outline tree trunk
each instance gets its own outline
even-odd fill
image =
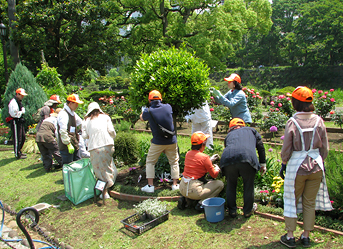
[[[8,0],[8,7],[9,25],[9,37],[11,37],[13,30],[16,29],[15,24],[16,19],[15,15],[16,9],[16,1],[14,0]],[[10,38],[10,50],[11,56],[15,67],[19,62],[19,52],[18,48]]]

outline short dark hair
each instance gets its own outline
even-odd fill
[[[235,81],[233,81],[234,85],[234,89],[238,90],[242,90],[242,86],[239,82]]]
[[[315,110],[314,106],[312,102],[303,102],[298,100],[294,98],[292,98],[292,104],[294,109],[299,112],[313,112]]]
[[[196,144],[198,145],[193,145],[191,146],[191,150],[200,150],[200,149],[202,146],[202,144]]]

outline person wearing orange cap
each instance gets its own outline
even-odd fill
[[[213,88],[211,90],[214,96],[218,102],[230,108],[230,111],[233,118],[241,118],[246,123],[252,123],[251,115],[247,104],[247,100],[245,94],[242,90],[241,79],[238,74],[231,74],[230,76],[223,79],[228,82],[228,86],[230,90],[223,96],[220,91]]]
[[[245,122],[239,118],[233,118],[229,124],[229,130],[224,142],[225,148],[222,154],[220,162],[220,167],[226,178],[227,182],[226,194],[227,200],[227,206],[229,214],[232,218],[237,216],[236,196],[237,180],[241,176],[243,180],[243,187],[244,191],[243,196],[244,202],[243,211],[246,218],[250,217],[257,209],[257,205],[254,201],[254,181],[257,171],[260,171],[262,175],[266,172],[266,165],[265,150],[261,136],[253,127],[245,127]],[[256,149],[257,149],[259,158],[257,158]]]
[[[78,128],[82,123],[81,119],[75,112],[79,104],[83,104],[83,100],[82,102],[77,94],[72,94],[67,97],[67,101],[63,109],[59,112],[57,121],[58,125],[58,143],[61,155],[63,159],[63,164],[67,164],[73,161],[79,160],[80,158],[78,154],[79,139]]]
[[[51,116],[50,115],[52,112],[53,114],[56,109],[58,105],[62,103],[60,100],[59,96],[54,94],[54,95],[51,96],[49,100],[45,102],[43,107],[40,110],[40,119],[36,127],[36,130],[39,131],[39,129],[44,119],[45,119]]]
[[[25,154],[21,152],[21,150],[25,142],[26,137],[25,134],[25,126],[24,128],[25,118],[24,120],[25,109],[22,104],[22,100],[27,94],[23,88],[19,88],[16,90],[16,94],[14,98],[10,101],[8,106],[9,110],[11,130],[13,135],[14,149],[15,157],[18,159],[23,159],[27,158]]]
[[[167,137],[162,134],[159,125],[160,125],[172,132],[174,132],[174,127],[172,113],[173,113],[172,108],[169,104],[162,104],[162,96],[160,92],[156,90],[154,90],[149,93],[148,101],[149,99],[150,106],[149,108],[145,108],[141,114],[139,118],[143,121],[149,121],[150,128],[153,136],[146,160],[146,177],[148,181],[147,185],[141,188],[141,191],[151,193],[155,192],[154,191],[153,179],[155,178],[155,165],[158,160],[161,153],[164,152],[168,159],[171,169],[171,178],[173,179],[172,190],[176,190],[179,189],[178,178],[179,180],[179,156],[178,152],[177,139],[175,134]]]
[[[191,140],[192,147],[190,151],[188,151],[185,157],[185,165],[183,174],[180,184],[180,191],[182,195],[178,201],[178,208],[183,209],[187,206],[191,206],[192,202],[189,200],[194,200],[198,201],[195,207],[196,211],[203,211],[202,205],[202,201],[209,198],[218,196],[224,187],[224,183],[219,180],[212,180],[208,181],[205,177],[208,172],[215,179],[218,175],[221,169],[216,165],[211,163],[220,158],[217,154],[210,157],[202,152],[205,150],[207,139],[211,136],[208,134],[199,131],[192,133]]]
[[[314,229],[315,217],[315,210],[319,210],[328,211],[333,209],[329,197],[325,177],[324,161],[328,154],[329,146],[324,120],[314,113],[313,96],[312,90],[303,86],[298,86],[291,95],[293,108],[297,111],[286,123],[283,144],[281,152],[282,164],[280,175],[284,180],[284,202],[285,230],[288,232],[280,238],[280,242],[287,247],[294,248],[296,245],[293,232],[296,230],[297,220],[297,213],[303,212],[304,231],[301,233],[300,239],[304,247],[310,247],[310,231]],[[283,175],[286,171],[286,176]]]

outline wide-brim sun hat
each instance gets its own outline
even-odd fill
[[[80,100],[78,95],[76,94],[72,94],[67,97],[67,101],[73,102],[74,103],[83,104],[84,102]]]
[[[241,119],[239,118],[235,118],[231,120],[229,124],[229,128],[231,128],[231,127],[239,125],[240,126],[245,126],[245,122]]]
[[[239,83],[241,83],[241,79],[239,75],[234,73],[233,75],[232,73],[229,77],[225,78],[223,79],[228,82],[237,81]]]
[[[43,104],[47,106],[52,106],[54,104],[59,104],[59,102],[55,100],[50,99]]]
[[[313,94],[312,90],[306,87],[302,86],[298,86],[292,93],[293,94],[285,94],[288,96],[296,99],[302,102],[312,102],[313,100]]]
[[[101,109],[98,103],[97,102],[93,102],[88,105],[88,110],[86,114],[87,117],[92,111],[97,109],[102,113],[104,113]]]
[[[203,141],[207,141],[205,140],[211,136],[208,134],[204,134],[203,132],[199,131],[196,132],[194,132],[191,137],[191,141],[192,145],[199,145],[203,143],[205,142]]]

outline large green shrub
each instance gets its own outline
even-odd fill
[[[24,116],[25,118],[25,127],[35,123],[33,119],[32,115],[37,112],[38,109],[42,107],[47,100],[47,96],[40,85],[36,81],[33,75],[27,68],[27,67],[19,63],[11,74],[9,80],[4,96],[3,100],[4,106],[2,110],[1,115],[3,122],[5,122],[5,118],[9,116],[8,109],[8,105],[10,101],[15,95],[16,89],[20,88],[24,88],[28,95],[24,97],[22,103],[25,108],[26,112]]]
[[[131,134],[133,133],[123,132],[122,133],[118,133],[116,137],[114,142],[115,146],[114,158],[115,158],[124,162],[124,164],[129,164],[136,163],[138,160],[138,152],[139,154],[138,143],[136,137]]]
[[[159,50],[150,54],[142,54],[142,56],[135,66],[135,70],[132,74],[132,81],[130,85],[129,98],[135,108],[139,111],[142,106],[148,106],[148,95],[150,91],[155,89],[161,92],[164,103],[168,103],[173,107],[174,123],[176,117],[194,108],[200,107],[204,101],[210,97],[209,89],[210,85],[208,80],[209,70],[208,66],[206,65],[192,54],[183,49],[172,48],[168,50]]]
[[[343,153],[338,152],[331,150],[330,149],[328,156],[325,161],[326,179],[327,184],[330,198],[334,203],[333,204],[334,207],[342,209],[343,205],[343,186],[342,182],[343,176],[343,164],[342,166],[343,158]]]

